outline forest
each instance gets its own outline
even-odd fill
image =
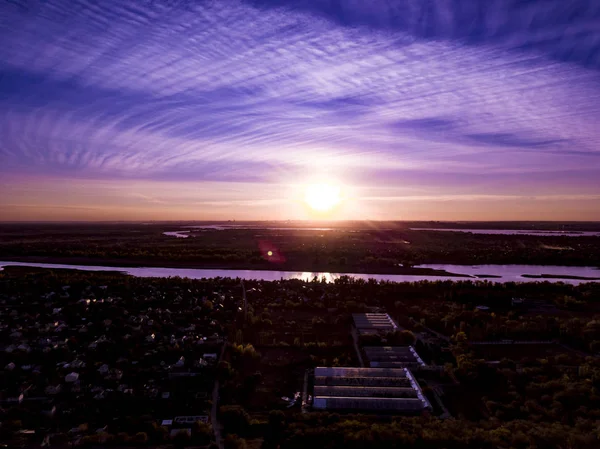
[[[162,232],[182,231],[181,225],[160,223],[140,224],[129,223],[105,224],[0,224],[0,259],[5,260],[124,266],[164,266],[198,268],[223,268],[276,269],[298,271],[325,271],[410,274],[431,274],[426,270],[412,266],[427,263],[472,264],[520,264],[594,266],[600,265],[600,236],[581,236],[573,237],[557,235],[534,236],[528,235],[492,235],[435,231],[412,231],[409,224],[384,223],[351,226],[347,223],[335,229],[324,228],[312,229],[287,228],[264,224],[264,228],[240,228],[192,230],[185,239],[168,236]]]

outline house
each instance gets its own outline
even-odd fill
[[[21,343],[17,348],[18,350],[23,351],[27,353],[28,353],[32,350],[30,348],[27,344]]]
[[[69,383],[73,383],[77,381],[79,377],[79,374],[75,372],[71,372],[65,376],[65,382]]]
[[[188,416],[178,416],[174,418],[174,422],[177,424],[182,425],[191,425],[199,421],[203,423],[208,423],[209,421],[209,417],[205,415],[190,415]]]
[[[57,410],[55,405],[52,405],[52,407],[44,409],[42,412],[43,415],[51,417],[55,415],[56,411]]]
[[[522,298],[512,298],[511,301],[511,305],[514,307],[522,306],[525,302],[526,301]]]
[[[18,396],[5,398],[4,402],[9,403],[22,403],[24,398],[24,396],[22,393]]]
[[[61,392],[61,387],[60,385],[52,386],[54,385],[50,385],[45,388],[45,393],[49,395],[55,395]]]
[[[82,368],[86,366],[85,362],[84,362],[80,360],[76,359],[67,365],[69,366],[69,367],[77,369]]]

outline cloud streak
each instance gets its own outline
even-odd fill
[[[600,98],[600,30],[593,25],[600,17],[600,9],[594,1],[532,3],[455,1],[251,2],[139,2],[52,0],[44,2],[3,2],[0,10],[0,172],[74,179],[151,180],[158,184],[170,181],[280,183],[282,179],[297,181],[317,172],[377,186],[380,178],[402,180],[418,174],[475,177],[487,172],[501,192],[503,177],[516,173],[525,179],[535,173],[547,173],[547,183],[561,190],[561,172],[582,172],[581,184],[600,172],[599,141]],[[158,196],[146,193],[136,198],[142,203]],[[239,196],[239,204],[258,199]],[[213,202],[221,202],[217,188]]]

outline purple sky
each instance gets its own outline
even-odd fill
[[[600,220],[600,5],[599,1],[419,0],[189,1],[184,0],[110,1],[47,0],[39,1],[1,1],[0,7],[0,220],[294,219],[311,217],[301,203],[304,185],[321,180],[341,185],[345,201],[332,219]]]

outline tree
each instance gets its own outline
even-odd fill
[[[468,340],[468,338],[465,332],[458,332],[454,337],[454,339],[457,344],[466,343]]]
[[[243,344],[243,333],[241,329],[239,329],[236,331],[235,338],[235,342],[240,345]]]
[[[250,425],[250,417],[246,411],[240,406],[234,405],[224,406],[220,407],[220,419],[223,424],[225,433],[230,433],[240,435],[246,435]]]
[[[269,412],[268,420],[269,424],[272,430],[281,430],[285,426],[286,418],[285,414],[280,410],[273,410]]]
[[[208,424],[200,421],[196,421],[192,427],[192,437],[195,443],[199,445],[205,445],[209,444],[213,436],[213,432],[212,427]]]
[[[115,440],[115,442],[118,444],[125,444],[129,443],[130,440],[129,435],[125,432],[120,432],[116,435]]]
[[[136,433],[133,439],[133,442],[140,445],[147,444],[148,440],[148,436],[146,432],[139,432],[137,433]]]
[[[255,391],[257,386],[261,383],[262,379],[262,374],[258,371],[253,374],[244,378],[241,387],[241,391],[244,396],[247,397]]]
[[[412,332],[408,330],[403,330],[401,331],[397,331],[389,335],[387,339],[391,344],[407,346],[408,345],[414,345],[416,338]]]
[[[246,449],[247,447],[246,441],[242,438],[240,438],[236,435],[234,434],[230,434],[225,438],[224,443],[224,448],[227,449]]]
[[[226,381],[231,379],[235,376],[235,372],[232,368],[229,362],[225,361],[220,361],[217,366],[217,377],[219,381]]]
[[[69,436],[65,433],[59,433],[51,436],[50,440],[50,444],[52,445],[61,446],[69,442]]]
[[[182,429],[175,434],[173,438],[173,444],[174,444],[176,448],[181,448],[188,444],[190,439],[188,432]]]

